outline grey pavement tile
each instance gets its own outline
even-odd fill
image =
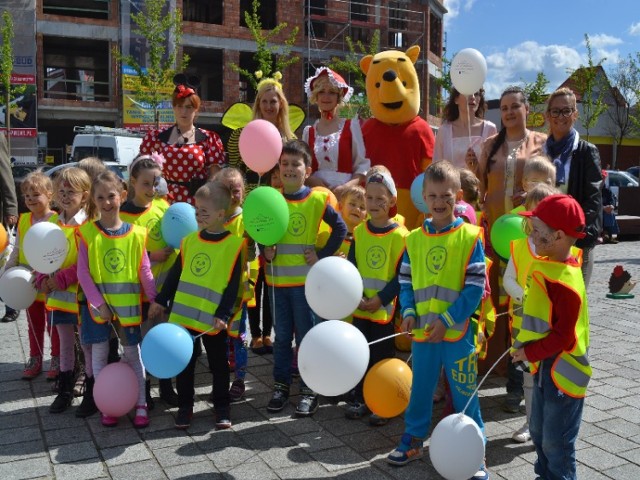
[[[442,478],[436,471],[428,458],[428,452],[426,455],[425,459],[414,461],[404,466],[400,467],[391,465],[382,460],[377,460],[374,465],[393,479],[404,480],[418,480]]]
[[[489,469],[493,471],[500,472],[504,470],[508,470],[529,463],[523,458],[527,453],[535,455],[534,445],[530,442],[523,444],[514,443],[510,437],[491,441],[487,446],[486,457],[486,463]]]
[[[277,430],[272,431],[267,434],[263,432],[259,432],[251,434],[244,434],[242,437],[249,447],[255,451],[262,451],[277,448],[288,448],[296,445],[296,443],[288,436]]]
[[[104,459],[108,467],[146,460],[153,458],[147,447],[143,442],[135,445],[113,447],[106,449],[100,451],[101,455]]]
[[[311,462],[313,463],[284,468],[279,468],[277,471],[279,478],[286,480],[321,479],[322,478],[335,478],[333,474],[327,471],[323,466],[316,462]]]
[[[86,423],[84,419],[75,417],[75,406],[62,413],[58,414],[49,414],[48,407],[45,409],[39,408],[40,417],[43,429],[46,430],[53,430],[72,427],[77,428],[86,428]]]
[[[615,399],[629,396],[632,393],[622,388],[618,388],[614,386],[607,384],[603,384],[603,385],[596,387],[590,389],[592,394],[600,394],[609,398]]]
[[[206,456],[198,447],[195,443],[188,443],[175,448],[175,446],[154,450],[153,454],[163,468],[195,462],[203,462],[208,460]]]
[[[46,451],[41,437],[34,440],[25,442],[11,443],[0,447],[0,463],[15,462],[13,461],[37,457],[46,456]]]
[[[309,432],[290,437],[299,446],[310,452],[333,448],[343,446],[344,444],[342,440],[336,437],[326,430],[321,430],[323,431]]]
[[[611,453],[619,454],[626,451],[635,449],[640,447],[637,443],[610,433],[607,433],[588,437],[584,441],[590,444],[601,448]]]
[[[333,478],[343,480],[385,480],[390,478],[389,475],[378,469],[373,466],[367,466],[363,467],[358,467],[354,469],[350,469],[333,472]]]
[[[109,473],[113,480],[158,480],[167,478],[160,466],[153,460],[143,460],[145,461],[140,461],[109,467]]]
[[[633,463],[640,465],[640,446],[636,448],[625,452],[620,453],[620,456],[628,460]]]
[[[491,478],[494,479],[499,475],[503,478],[511,480],[531,480],[534,476],[534,469],[533,465],[529,464],[522,464],[515,466],[511,466],[502,470],[491,470],[492,475]]]
[[[581,480],[606,480],[610,479],[610,477],[601,473],[600,474],[601,470],[597,468],[592,468],[582,464],[578,464],[577,469],[577,478]]]
[[[33,413],[35,412],[26,412],[22,413],[17,413],[13,415],[3,415],[0,419],[0,435],[8,434],[2,430],[8,429],[15,430],[13,429],[24,427],[36,426],[39,421],[38,416]]]
[[[77,462],[77,461],[94,459],[99,462],[99,457],[98,452],[92,442],[84,442],[80,443],[67,444],[51,448],[50,447],[49,453],[53,464],[66,463]]]
[[[617,409],[610,410],[609,413],[635,424],[640,424],[640,409],[629,406],[625,406]]]
[[[623,378],[619,376],[608,377],[601,379],[603,383],[625,390],[626,390],[640,386],[638,382],[634,380],[633,373],[631,378]],[[616,369],[616,375],[618,375],[622,369]],[[639,375],[636,371],[636,377]],[[629,371],[626,368],[625,371]]]
[[[16,443],[31,441],[41,440],[41,433],[38,426],[30,426],[19,428],[14,429],[10,431],[10,435],[5,432],[3,435],[0,435],[0,446],[9,444]]]
[[[382,449],[386,450],[390,450],[397,445],[388,438],[375,430],[372,429],[367,431],[359,433],[341,436],[340,440],[355,451],[359,453],[365,452],[371,450],[378,450]]]
[[[367,464],[366,460],[357,452],[349,448],[340,447],[332,449],[311,452],[311,456],[323,465],[328,470],[332,472],[350,467],[363,466]]]
[[[602,411],[585,404],[583,408],[582,421],[595,423],[603,421],[609,419],[614,418],[613,412],[608,412]]]
[[[624,403],[615,400],[603,395],[595,394],[588,397],[588,406],[602,411],[606,411],[624,406]]]
[[[272,422],[273,426],[286,435],[292,437],[303,433],[323,431],[323,429],[317,422],[315,416],[312,418],[289,418],[276,422]]]
[[[259,452],[259,457],[272,468],[276,470],[302,464],[306,465],[312,462],[313,460],[308,452],[306,452],[303,448],[296,446],[297,447],[272,449],[265,451]]]
[[[94,440],[99,449],[107,449],[112,447],[130,445],[140,443],[141,439],[136,435],[132,435],[130,429],[111,429],[103,432],[95,433],[93,435]]]
[[[601,471],[621,465],[627,462],[625,460],[602,449],[597,447],[591,447],[576,451],[576,456],[579,462],[584,464],[598,471]]]
[[[211,461],[203,461],[165,468],[164,471],[167,476],[170,480],[177,480],[181,479],[188,480],[220,480],[224,478],[223,474],[217,471],[215,467]]]
[[[193,439],[187,434],[172,428],[173,429],[150,432],[141,432],[144,441],[149,447],[153,451],[171,446],[176,447],[187,444],[192,443]]]
[[[91,434],[88,428],[84,427],[78,428],[66,428],[54,430],[49,430],[44,432],[46,442],[49,448],[60,445],[71,443],[88,442],[92,441]]]
[[[331,432],[335,435],[340,437],[341,436],[367,431],[371,428],[365,421],[353,420],[347,420],[343,417],[342,417],[331,420],[321,422],[321,426]]]
[[[618,417],[600,422],[595,425],[604,430],[615,434],[620,436],[624,438],[629,438],[636,435],[640,435],[640,425],[635,424]]]
[[[7,463],[0,464],[0,477],[4,480],[17,480],[28,479],[47,476],[51,475],[52,469],[47,456],[43,456],[39,457],[22,460],[19,460]]]
[[[89,480],[106,478],[107,472],[106,467],[99,461],[80,461],[82,462],[61,463],[52,465],[57,479],[72,480]]]
[[[278,474],[271,469],[264,461],[259,460],[254,462],[239,464],[231,468],[224,472],[223,478],[228,479],[257,480],[263,480],[277,479],[279,478]]]
[[[637,480],[640,476],[640,466],[633,464],[628,463],[624,465],[610,469],[605,470],[601,472],[612,478],[618,480]]]

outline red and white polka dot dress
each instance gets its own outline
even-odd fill
[[[181,202],[187,202],[194,205],[194,201],[187,184],[193,179],[207,180],[211,165],[221,165],[225,164],[224,148],[219,136],[214,132],[196,128],[196,143],[188,144],[174,145],[167,143],[173,126],[166,130],[148,132],[144,138],[140,148],[140,154],[150,154],[155,151],[162,154],[166,160],[163,170],[163,176],[167,182],[169,192],[168,199],[170,203]]]

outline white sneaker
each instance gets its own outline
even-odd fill
[[[517,430],[513,433],[512,438],[515,442],[520,443],[525,443],[531,440],[531,436],[529,430],[528,424],[526,422],[521,428]]]

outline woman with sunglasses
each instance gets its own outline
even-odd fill
[[[548,97],[546,108],[546,118],[549,124],[549,136],[545,144],[546,153],[552,158],[556,168],[556,185],[559,190],[574,197],[582,207],[586,222],[586,237],[577,241],[576,246],[583,249],[583,258],[582,271],[586,288],[588,287],[593,267],[593,256],[592,251],[597,242],[602,226],[602,177],[598,147],[581,139],[574,126],[578,116],[576,96],[572,90],[565,87],[557,90]]]
[[[496,134],[497,130],[495,124],[483,118],[486,110],[486,106],[483,89],[469,96],[461,94],[453,87],[443,113],[444,121],[438,131],[434,151],[433,160],[437,161],[445,159],[450,161],[455,166],[459,168],[474,168],[480,155],[483,142],[488,138]]]

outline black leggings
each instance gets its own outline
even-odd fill
[[[265,281],[265,266],[260,266],[259,273],[256,281],[255,290],[256,306],[248,308],[249,325],[252,338],[265,337],[271,336],[273,322],[271,312],[269,291],[271,290]],[[262,309],[262,331],[260,327],[261,311]]]

